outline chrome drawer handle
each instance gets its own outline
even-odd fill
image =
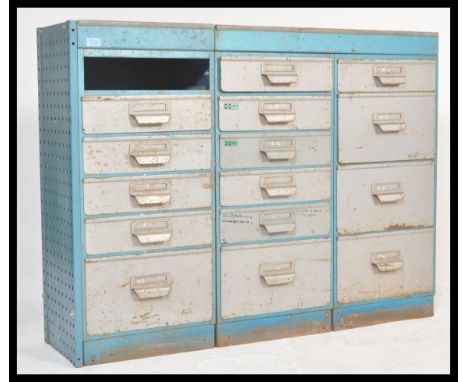
[[[148,165],[162,165],[170,162],[171,158],[171,147],[169,142],[156,142],[154,143],[131,143],[129,147],[129,156],[134,157],[138,164],[143,166]]]
[[[377,198],[381,203],[395,203],[404,200],[404,194],[401,183],[381,183],[379,184],[372,184],[371,189],[371,194]]]
[[[296,65],[292,63],[262,63],[261,71],[261,75],[267,78],[271,85],[289,85],[297,82],[298,78],[298,74],[296,71]]]
[[[260,139],[260,152],[264,152],[268,160],[290,160],[294,158],[296,154],[296,143],[294,138],[289,139],[287,138],[280,138],[276,139]]]
[[[288,123],[294,121],[296,116],[293,103],[259,103],[259,114],[263,116],[268,124],[283,124]]]
[[[405,130],[405,122],[403,113],[373,113],[372,121],[374,125],[378,126],[381,132],[388,133],[401,132]]]
[[[373,65],[373,76],[378,79],[382,86],[398,86],[405,83],[406,79],[404,67],[403,65],[389,64],[379,65]]]
[[[136,103],[129,103],[129,115],[133,117],[139,125],[144,127],[154,125],[161,125],[169,122],[171,115],[170,108],[170,104],[166,102],[140,102]]]
[[[168,296],[171,290],[172,286],[172,277],[170,273],[163,273],[157,274],[143,276],[131,277],[130,280],[130,288],[137,296],[141,300],[150,299]]]
[[[295,220],[294,213],[291,209],[291,211],[278,211],[264,212],[260,214],[260,226],[264,227],[268,234],[289,233],[295,229]]]
[[[371,254],[371,264],[376,267],[379,272],[389,272],[396,271],[403,268],[403,260],[400,256],[400,251],[388,251],[386,252],[376,252]]]
[[[268,263],[260,264],[259,269],[259,274],[261,278],[263,278],[267,286],[283,285],[292,283],[295,279],[295,275],[294,262],[282,262],[280,263]]]
[[[297,189],[294,178],[293,176],[279,176],[271,177],[265,176],[260,178],[260,188],[264,189],[269,197],[284,197],[291,196],[295,194]]]
[[[139,205],[149,205],[169,203],[171,198],[170,182],[152,181],[146,181],[144,182],[134,182],[130,183],[129,188],[129,194],[135,198]]]
[[[152,220],[150,221],[136,221],[132,222],[131,231],[132,235],[136,236],[138,240],[141,244],[156,244],[163,243],[169,241],[172,235],[170,220]]]

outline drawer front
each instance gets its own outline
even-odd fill
[[[433,230],[420,230],[412,233],[397,233],[378,235],[366,235],[358,237],[342,238],[338,239],[337,270],[338,302],[342,304],[393,297],[408,296],[414,294],[432,292],[433,288]]]
[[[326,96],[290,97],[273,97],[252,96],[248,97],[220,97],[219,106],[219,127],[221,131],[237,131],[270,130],[325,129],[329,130],[331,125],[331,97]]]
[[[221,249],[221,315],[223,319],[261,314],[319,307],[328,305],[330,301],[330,280],[331,242],[327,240],[296,242],[285,244],[246,246],[225,248]]]
[[[99,335],[175,325],[210,321],[212,317],[212,261],[211,250],[178,252],[168,255],[151,256],[147,255],[125,256],[86,260],[86,327],[88,335]]]
[[[225,92],[230,92],[237,91],[241,92],[284,91],[329,91],[332,87],[332,60],[328,58],[303,58],[281,57],[240,57],[230,56],[221,58],[221,90]]]
[[[275,134],[258,134],[254,135],[250,134],[222,135],[220,138],[220,158],[221,168],[225,169],[236,168],[246,168],[278,166],[321,165],[326,165],[330,163],[331,153],[331,137],[329,133],[286,134],[282,133]]]
[[[101,138],[85,138],[83,144],[84,173],[89,175],[96,174],[129,173],[136,173],[185,170],[205,170],[211,168],[211,137],[206,135],[184,135],[182,136],[149,136],[126,138],[121,137]]]
[[[338,229],[339,234],[352,234],[356,233],[432,226],[434,215],[434,167],[432,162],[428,163],[361,167],[349,168],[339,168],[338,173],[337,195]]]
[[[212,236],[212,222],[211,211],[206,212],[162,214],[148,216],[107,218],[93,219],[86,219],[85,225],[86,233],[86,248],[88,255],[137,251],[175,247],[206,245],[211,244]]]
[[[160,176],[84,179],[84,210],[87,215],[100,214],[123,213],[157,210],[165,210],[189,208],[202,208],[211,206],[211,178],[209,174],[186,174],[182,175]]]
[[[280,202],[327,200],[330,198],[330,169],[326,168],[320,169],[279,171],[265,171],[261,172],[257,171],[248,172],[222,173],[220,178],[221,198],[221,206],[228,206],[250,204],[260,204]]]
[[[338,90],[341,92],[390,92],[413,91],[435,91],[436,80],[435,79],[435,61],[431,60],[391,60],[387,61],[373,60],[339,60],[338,65]]]
[[[356,163],[380,161],[390,161],[414,159],[434,159],[435,143],[435,95],[431,93],[420,94],[410,93],[388,94],[340,96],[339,101],[339,163]]]
[[[82,97],[82,105],[83,129],[86,134],[119,133],[134,133],[168,131],[211,130],[211,95],[197,95],[195,96],[164,96],[132,97]]]
[[[220,217],[220,237],[222,243],[229,243],[254,241],[322,235],[329,235],[330,227],[330,208],[328,204],[311,204],[298,207],[284,207],[252,209],[235,209],[222,211]]]

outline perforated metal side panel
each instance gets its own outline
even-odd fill
[[[39,112],[42,228],[44,321],[45,340],[76,365],[77,351],[75,344],[75,307],[72,206],[71,115],[70,88],[70,37],[67,23],[53,26],[37,30],[38,50]]]

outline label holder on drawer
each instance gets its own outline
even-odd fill
[[[394,182],[392,183],[373,183],[371,186],[371,194],[377,198],[380,203],[396,203],[402,201],[404,198],[404,193],[401,182]]]
[[[295,218],[293,209],[288,211],[276,211],[260,212],[260,220],[259,224],[264,227],[268,234],[272,235],[274,234],[287,233],[292,232],[295,228]]]
[[[265,190],[269,197],[286,197],[294,195],[296,193],[297,187],[295,181],[294,176],[262,176],[260,179],[260,188]]]
[[[383,86],[394,87],[404,84],[406,80],[404,65],[398,64],[377,64],[373,66],[373,76],[378,79],[379,83]]]
[[[260,277],[264,279],[265,283],[269,286],[285,285],[293,282],[295,278],[295,270],[294,261],[286,262],[264,263],[259,265],[259,273]]]
[[[170,106],[169,102],[135,102],[129,104],[129,115],[133,117],[140,126],[144,127],[148,126],[161,125],[168,123],[170,119],[171,115]]]
[[[140,181],[136,182],[129,183],[129,194],[135,198],[139,205],[150,205],[165,204],[170,202],[171,198],[171,185],[169,181]]]
[[[138,241],[142,244],[158,244],[166,242],[171,239],[172,233],[171,222],[167,219],[165,220],[134,221],[133,220],[131,227],[131,234],[137,237]]]
[[[142,166],[149,165],[163,165],[169,163],[171,159],[171,146],[169,142],[161,141],[156,142],[138,143],[130,143],[129,148],[129,156],[134,157],[137,163]]]
[[[130,288],[137,296],[141,300],[151,299],[163,297],[168,296],[172,288],[172,277],[170,273],[163,273],[159,274],[131,277],[130,280]]]
[[[377,126],[382,133],[396,133],[403,132],[406,126],[405,122],[404,113],[373,113],[372,120],[373,124]]]
[[[299,76],[296,70],[296,64],[287,62],[279,62],[275,63],[261,63],[261,75],[267,78],[271,85],[278,86],[287,86],[297,82]]]
[[[376,267],[379,272],[391,272],[399,270],[403,268],[403,260],[400,255],[400,251],[387,251],[383,252],[377,252],[371,253],[371,264]]]
[[[259,102],[259,114],[263,116],[268,124],[286,124],[294,121],[296,117],[294,105],[293,103],[287,102],[276,103],[270,102]]]

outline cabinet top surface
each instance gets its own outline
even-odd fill
[[[327,28],[280,27],[274,26],[229,25],[218,25],[208,24],[186,23],[147,22],[135,21],[121,21],[99,20],[79,20],[77,25],[86,26],[106,26],[129,27],[164,28],[179,28],[202,29],[214,29],[222,31],[263,31],[280,32],[313,33],[336,34],[355,34],[378,35],[404,35],[427,36],[438,36],[438,32],[405,31],[371,30],[339,29]]]

